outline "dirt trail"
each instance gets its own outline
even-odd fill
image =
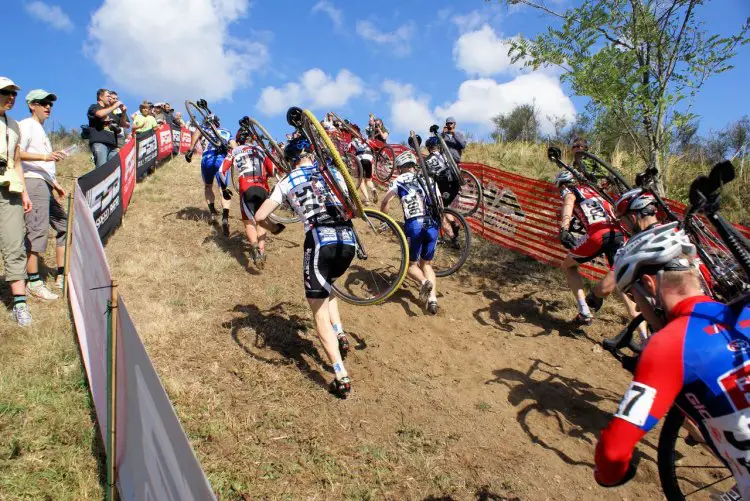
[[[250,265],[236,202],[232,209],[232,236],[227,240],[206,223],[198,166],[179,161],[164,166],[136,189],[125,223],[106,245],[112,268],[129,310],[214,488],[223,499],[519,499],[526,500],[661,499],[655,464],[656,436],[653,432],[639,448],[643,456],[638,475],[628,486],[609,491],[596,487],[592,474],[594,444],[628,383],[628,376],[610,356],[593,349],[595,340],[614,334],[623,322],[619,307],[606,305],[602,317],[584,335],[570,336],[565,321],[576,313],[560,273],[476,239],[476,249],[469,264],[456,276],[439,281],[441,311],[436,318],[424,315],[413,286],[404,287],[388,303],[373,307],[342,306],[342,317],[354,349],[346,361],[354,382],[352,395],[344,402],[329,396],[324,388],[331,377],[314,333],[301,286],[301,229],[298,224],[269,242],[267,267],[261,274]]]

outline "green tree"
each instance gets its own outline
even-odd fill
[[[524,4],[560,21],[532,40],[521,36],[509,41],[512,60],[534,68],[552,65],[562,69],[562,79],[568,82],[576,94],[592,98],[587,110],[596,116],[605,112],[613,114],[619,126],[631,139],[636,150],[647,165],[665,168],[674,130],[694,117],[690,112],[691,99],[709,77],[732,68],[730,62],[738,47],[749,42],[750,19],[746,20],[735,35],[724,37],[707,33],[696,17],[696,10],[705,0],[583,0],[580,5],[558,13],[535,0],[503,0],[508,4]]]
[[[518,140],[529,141],[535,141],[539,136],[539,121],[538,112],[534,104],[525,104],[516,106],[510,113],[496,115],[492,120],[495,125],[495,131],[491,134],[495,140],[514,141]]]

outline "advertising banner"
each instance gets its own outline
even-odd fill
[[[142,179],[155,167],[158,154],[158,145],[155,130],[151,130],[137,135],[136,171],[138,180]]]
[[[122,171],[120,163],[120,156],[116,156],[100,167],[78,178],[78,184],[83,192],[84,196],[91,211],[100,236],[102,240],[117,228],[121,222],[123,211],[121,200],[121,187]]]
[[[118,303],[118,356],[117,379],[118,383],[117,444],[117,464],[119,492],[123,500],[200,501],[216,500],[213,491],[196,457],[130,317],[121,297]]]
[[[156,131],[158,147],[157,159],[159,161],[171,156],[173,148],[173,141],[171,128],[169,124],[163,123]]]
[[[192,134],[190,130],[186,128],[181,128],[181,135],[179,153],[184,154],[188,152],[190,148],[192,138]]]
[[[176,155],[179,154],[179,150],[181,138],[181,128],[174,126],[171,126],[172,136],[172,144],[173,146],[172,151],[172,155]]]
[[[136,140],[130,139],[121,149],[119,153],[122,173],[121,177],[122,181],[122,202],[123,214],[126,212],[136,183],[136,150],[135,146]]]

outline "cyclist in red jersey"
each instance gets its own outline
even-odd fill
[[[578,303],[579,312],[573,322],[578,325],[591,325],[593,318],[591,308],[596,312],[601,308],[604,299],[615,290],[614,274],[611,269],[588,295],[585,294],[583,280],[578,270],[579,265],[593,260],[603,255],[611,268],[616,253],[625,242],[625,237],[613,214],[611,204],[600,196],[590,187],[577,185],[575,178],[569,171],[563,170],[556,177],[555,182],[560,191],[563,203],[560,227],[560,242],[570,251],[561,265],[565,273],[568,284]],[[574,215],[586,231],[582,238],[575,237],[569,232]],[[631,318],[637,315],[635,305],[626,297],[622,296]]]
[[[274,175],[274,164],[257,145],[247,144],[251,137],[248,131],[240,129],[231,145],[232,149],[223,162],[220,170],[223,177],[233,164],[238,174],[241,216],[247,237],[252,247],[251,256],[255,265],[262,269],[265,264],[265,240],[266,230],[263,225],[257,225],[255,218],[255,213],[269,195],[268,177]]]
[[[666,312],[666,326],[651,337],[639,359],[634,378],[608,427],[602,432],[595,454],[595,479],[600,485],[611,487],[624,484],[635,475],[636,465],[630,461],[636,444],[667,412],[674,403],[688,418],[717,457],[722,459],[732,471],[743,499],[750,499],[750,387],[747,383],[750,378],[750,304],[731,308],[703,295],[698,276],[692,262],[697,250],[676,221],[641,232],[632,238],[617,256],[615,270],[618,289],[624,292],[636,287]]]

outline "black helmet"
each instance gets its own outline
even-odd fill
[[[287,161],[293,164],[297,162],[302,154],[306,152],[308,153],[312,152],[312,144],[304,137],[297,137],[290,140],[284,149],[284,156]]]

